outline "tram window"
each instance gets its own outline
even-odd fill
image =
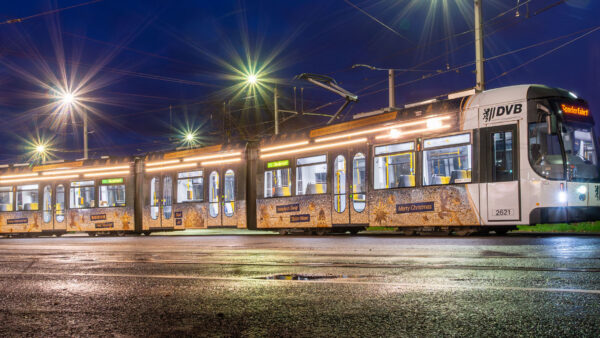
[[[297,187],[296,194],[300,195],[323,194],[327,192],[327,170],[326,155],[319,155],[310,157],[297,159],[297,168],[296,179]]]
[[[177,190],[177,203],[190,202],[199,202],[203,201],[203,171],[194,171],[190,172],[178,173]]]
[[[235,188],[235,175],[233,170],[230,169],[226,171],[224,179],[224,214],[229,217],[233,216],[234,212]]]
[[[265,171],[264,182],[264,198],[275,197],[284,197],[291,196],[291,168],[284,168],[280,169]]]
[[[100,190],[99,207],[121,207],[126,205],[125,192],[125,185],[101,185]]]
[[[159,193],[159,181],[158,177],[154,177],[151,179],[150,186],[150,215],[153,220],[154,220],[158,219],[159,213],[159,203],[160,201],[158,193]]]
[[[340,155],[335,158],[334,164],[334,175],[333,179],[334,199],[334,210],[337,212],[341,212],[345,211],[346,207],[346,161],[344,156]]]
[[[214,170],[209,177],[209,213],[211,217],[217,217],[219,212],[219,174]]]
[[[513,181],[513,151],[512,132],[508,131],[509,132],[499,132],[491,134],[493,166],[492,167],[492,182],[496,182]]]
[[[39,210],[39,191],[38,193],[39,186],[36,184],[31,185],[17,186],[16,207],[16,211],[24,211]]]
[[[466,183],[471,182],[471,145],[459,146],[427,150],[423,151],[423,185],[441,185],[459,183]]]
[[[12,186],[9,186],[5,187],[0,187],[0,211],[13,211],[13,188]]]
[[[366,160],[364,154],[358,153],[354,156],[353,163],[353,179],[352,194],[353,206],[355,211],[360,212],[364,211],[366,204],[366,170]]]
[[[64,221],[65,216],[65,190],[64,186],[61,184],[56,186],[56,221],[60,223]]]
[[[49,223],[52,219],[52,188],[49,184],[44,187],[43,194],[43,219],[44,223]]]
[[[529,158],[534,170],[543,177],[554,179],[564,179],[564,171],[562,153],[558,135],[549,135],[547,132],[547,124],[545,123],[533,123],[529,124]]]
[[[406,143],[398,144],[375,147],[374,168],[374,189],[383,189],[401,187],[411,187],[415,186],[415,167],[414,142],[408,142]]]
[[[95,192],[94,181],[81,181],[79,182],[71,182],[70,193],[70,208],[74,209],[83,208],[95,208]]]

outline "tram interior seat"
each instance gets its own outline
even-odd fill
[[[446,176],[438,175],[434,174],[433,176],[432,174],[431,184],[434,185],[442,185],[449,184],[450,182],[450,176]]]
[[[415,176],[413,175],[400,175],[397,181],[398,182],[397,187],[411,187],[415,186]]]
[[[316,183],[308,183],[305,191],[305,195],[317,194],[321,194],[325,192],[325,185],[320,183],[314,184]]]
[[[463,180],[469,178],[467,175],[467,171],[465,170],[453,170],[451,174],[450,180],[450,184],[464,182],[460,180]],[[460,181],[456,182],[457,178]]]
[[[291,196],[290,187],[286,186],[281,186],[283,187],[276,187],[275,190],[275,196]]]
[[[27,211],[38,210],[38,203],[25,203],[22,210]]]

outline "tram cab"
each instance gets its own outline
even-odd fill
[[[566,90],[537,85],[521,85],[489,90],[475,95],[471,98],[466,109],[465,129],[477,128],[481,146],[480,164],[481,181],[478,192],[481,218],[484,224],[531,224],[594,221],[600,219],[600,181],[598,161],[598,140],[594,130],[594,121],[586,102]]]

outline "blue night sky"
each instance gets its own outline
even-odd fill
[[[272,86],[277,83],[282,97],[280,107],[294,110],[293,87],[297,87],[296,107],[300,106],[300,87],[304,87],[304,110],[331,114],[340,106],[339,97],[307,83],[293,80],[294,76],[306,72],[331,75],[343,87],[357,94],[360,100],[345,117],[387,106],[387,76],[385,72],[351,68],[352,64],[363,63],[385,68],[411,68],[417,71],[398,73],[396,93],[397,106],[473,87],[475,78],[473,64],[446,72],[474,61],[472,0],[381,0],[377,1],[343,0],[298,1],[106,0],[98,1],[68,0],[49,1],[25,0],[0,2],[0,52],[0,142],[0,163],[27,161],[28,148],[35,139],[52,140],[56,158],[81,158],[81,117],[73,112],[56,117],[57,100],[54,88],[65,84],[80,88],[82,99],[90,118],[90,156],[135,154],[178,146],[177,139],[182,130],[196,129],[203,145],[222,141],[223,102],[230,101],[232,135],[239,135],[235,126],[251,125],[244,136],[253,138],[272,133]],[[600,25],[600,0],[520,0],[519,16],[515,16],[517,0],[483,0],[485,57],[489,58],[520,49],[524,50],[487,61],[485,68],[487,88],[528,83],[535,83],[566,88],[588,101],[596,120],[600,122],[600,31],[591,31]],[[326,117],[304,116],[285,120],[282,131],[294,131],[325,123]],[[259,75],[260,89],[250,92],[240,86],[241,76],[250,67],[265,68]],[[21,17],[21,22],[5,23]],[[319,110],[314,109],[334,101]]]

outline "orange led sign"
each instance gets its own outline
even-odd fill
[[[576,115],[585,117],[589,116],[589,109],[581,107],[570,105],[565,104],[561,104],[561,108],[564,113],[567,114]]]

